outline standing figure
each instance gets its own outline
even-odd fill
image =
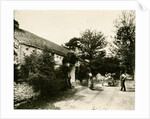
[[[101,81],[101,74],[99,72],[96,76],[96,80],[99,81]]]
[[[126,77],[126,75],[123,71],[121,75],[120,74],[121,86],[121,91],[126,91],[125,83]]]
[[[69,71],[67,74],[67,84],[68,88],[72,89],[70,88],[72,88],[71,83],[71,77]]]
[[[93,89],[94,87],[92,74],[90,71],[88,74],[88,85],[89,89]]]

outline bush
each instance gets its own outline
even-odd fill
[[[27,100],[31,98],[37,97],[39,94],[39,92],[35,93],[32,87],[33,86],[31,86],[27,83],[23,82],[25,83],[17,83],[19,84],[15,83],[14,84],[14,103],[17,103],[22,101]]]
[[[72,52],[68,52],[70,53],[67,53],[67,57],[64,57],[63,62],[63,64],[68,63],[72,64],[73,65],[76,63],[77,59],[76,55]]]
[[[36,91],[41,91],[41,96],[47,96],[51,94],[56,94],[56,93],[64,88],[66,84],[66,82],[67,81],[63,80],[50,79],[50,77],[46,76],[36,73],[37,74],[30,74],[29,79],[28,77],[29,83],[29,84],[33,86],[34,90],[34,91],[38,92]]]
[[[66,86],[65,80],[61,80],[64,78],[63,70],[61,68],[59,69],[54,70],[54,64],[55,66],[54,58],[49,52],[45,51],[44,51],[40,54],[35,53],[37,52],[32,53],[30,56],[26,56],[25,58],[25,62],[21,67],[22,77],[28,81],[30,85],[32,85],[34,89],[35,92],[39,91],[41,92],[41,96],[46,96],[51,94],[55,94],[56,93],[62,89]]]
[[[14,64],[14,81],[17,82],[18,82],[18,80],[20,77],[20,72],[18,68],[19,66],[19,64]]]
[[[69,69],[65,70],[63,65],[59,67],[60,68],[55,69],[55,75],[57,80],[64,80],[65,79],[65,75],[66,73],[64,72],[69,71],[67,70]]]

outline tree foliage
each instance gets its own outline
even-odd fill
[[[80,37],[81,41],[80,39],[81,44],[80,47],[81,45],[82,57],[84,59],[88,59],[90,61],[98,56],[99,56],[100,52],[101,54],[100,50],[106,45],[106,42],[104,34],[101,32],[96,31],[92,31],[88,29],[86,31],[81,33],[81,39]]]
[[[115,76],[119,76],[120,72],[120,68],[121,69],[119,65],[119,61],[120,62],[117,58],[111,57],[105,58],[107,57],[103,58],[98,58],[94,60],[93,59],[92,65],[92,69],[94,70],[92,70],[94,75],[98,74],[96,73],[101,73],[99,74],[105,75],[106,71],[108,73],[114,73],[117,75]],[[117,78],[119,77],[115,77]]]
[[[115,22],[116,31],[115,42],[118,46],[119,48],[118,53],[118,57],[120,57],[121,58],[123,63],[127,68],[127,72],[131,74],[133,74],[135,69],[135,11],[127,11],[129,12],[125,11],[127,12],[122,12],[122,14]]]
[[[77,48],[79,52],[78,51],[77,56],[81,58],[82,60],[90,62],[89,63],[90,65],[91,60],[95,58],[101,54],[101,51],[100,50],[106,46],[106,42],[104,34],[101,32],[100,32],[93,30],[93,31],[88,29],[86,30],[85,31],[81,33],[81,37],[77,38],[73,38],[67,43],[64,45],[70,49],[73,49],[75,52],[76,47]]]
[[[76,75],[76,79],[80,80],[81,83],[83,79],[88,79],[88,74],[87,73],[89,70],[89,66],[86,62],[82,62],[79,68],[78,66],[76,69],[76,73],[75,71]]]
[[[81,82],[82,80],[83,79],[87,78],[87,76],[88,69],[93,69],[92,62],[99,57],[100,58],[101,56],[101,58],[105,56],[105,54],[102,49],[106,46],[106,42],[104,34],[101,32],[99,32],[95,30],[93,30],[93,31],[88,29],[83,32],[82,32],[80,37],[79,38],[75,38],[75,37],[71,39],[68,43],[65,44],[66,47],[68,47],[68,49],[75,51],[75,53],[80,61],[80,66],[77,68],[76,73],[76,78],[80,80]]]
[[[63,64],[67,63],[71,63],[69,64],[74,65],[76,63],[77,59],[76,55],[72,52],[67,53],[67,55],[68,56],[64,57],[63,62]]]
[[[63,80],[63,76],[62,69],[58,70],[55,70],[54,66],[55,64],[53,55],[52,55],[47,51],[43,51],[43,52],[39,54],[35,52],[33,52],[30,56],[26,56],[25,59],[25,61],[23,65],[21,65],[21,73],[22,78],[27,79],[28,83],[34,87],[35,91],[40,91],[42,96],[46,96],[50,94],[54,94],[64,88],[66,84],[64,83],[67,81]]]
[[[80,38],[75,37],[71,39],[70,40],[70,41],[66,43],[65,42],[65,46],[67,49],[75,51],[77,47],[78,48],[82,48],[80,46]]]
[[[40,54],[39,54],[35,52],[34,52],[29,56],[25,56],[25,60],[24,64],[21,65],[21,72],[22,78],[26,78],[25,79],[30,75],[28,74],[34,73],[34,74],[38,72],[38,73],[43,74],[47,76],[53,76],[54,68],[54,63],[55,65],[54,61],[53,56],[51,56],[49,52],[45,51],[44,51]]]

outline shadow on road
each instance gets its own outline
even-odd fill
[[[104,91],[104,89],[100,87],[93,87],[95,88],[91,90],[95,91]]]
[[[135,88],[128,88],[126,92],[135,92]]]
[[[53,103],[54,103],[58,101],[70,99],[72,96],[76,94],[77,90],[78,89],[73,88],[75,89],[70,89],[66,91],[60,92],[58,94],[49,96],[47,97],[40,97],[34,100],[29,101],[26,103],[22,104],[15,108],[18,109],[46,109],[47,106],[49,108],[47,109],[59,110],[59,108],[54,106]],[[78,99],[82,97],[76,97]]]

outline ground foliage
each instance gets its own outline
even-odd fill
[[[24,82],[22,83],[14,83],[14,103],[18,103],[22,101],[26,101],[32,98],[36,98],[40,93],[41,92],[34,92],[34,91],[33,87],[28,84],[29,83]]]

